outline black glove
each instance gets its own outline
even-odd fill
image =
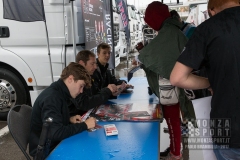
[[[150,95],[154,94],[153,93],[150,87],[148,87],[148,94]]]

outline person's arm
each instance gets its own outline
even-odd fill
[[[186,89],[202,89],[207,88],[211,85],[210,84],[208,80],[208,79],[203,77],[197,76],[191,73],[191,72],[193,69],[177,61],[171,73],[170,77],[170,81],[173,86],[175,86]]]
[[[102,89],[101,89],[100,93],[99,93],[95,95],[90,96],[86,93],[84,93],[84,92],[79,95],[76,100],[77,102],[77,109],[86,111],[93,108],[98,106],[107,102],[109,97],[111,97],[112,93],[112,91],[108,88],[107,87]]]
[[[127,85],[127,81],[118,79],[113,75],[111,74],[110,70],[107,70],[107,75],[106,75],[109,80],[109,84],[121,85],[124,81]]]
[[[74,115],[76,116],[71,116],[70,119],[70,123],[74,124],[77,123],[81,123],[82,122],[81,117],[80,115]]]
[[[52,123],[49,131],[51,132],[51,140],[55,142],[58,141],[60,141],[64,139],[88,129],[88,125],[84,122],[73,124],[70,123],[70,118],[68,110],[67,103],[64,102],[64,99],[62,99],[58,97],[50,97],[46,99],[45,98],[41,114],[42,116],[41,115],[42,122],[44,122],[46,118],[51,117],[53,118],[53,122]]]

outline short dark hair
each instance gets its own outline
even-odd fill
[[[170,11],[171,17],[175,17],[179,19],[180,20],[181,20],[180,16],[176,10],[172,10]]]
[[[96,57],[96,55],[92,52],[88,50],[83,50],[79,52],[76,57],[76,63],[78,63],[81,59],[86,65],[87,61],[89,61],[90,57]]]
[[[86,82],[86,87],[91,87],[91,78],[86,69],[81,65],[77,63],[73,62],[71,62],[68,66],[64,68],[60,77],[60,79],[64,80],[68,78],[71,74],[74,78],[74,81],[80,80],[84,80],[85,84]]]
[[[100,53],[101,48],[102,49],[104,49],[109,48],[107,49],[111,48],[109,44],[105,43],[102,43],[98,45],[97,48],[97,53]]]

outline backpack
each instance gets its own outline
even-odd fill
[[[179,88],[171,85],[170,81],[167,79],[160,77],[159,78],[159,99],[161,104],[164,105],[168,105],[166,106],[177,104],[179,101]]]

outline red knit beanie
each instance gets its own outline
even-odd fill
[[[157,31],[159,31],[161,27],[163,22],[168,18],[171,16],[167,5],[160,3],[162,2],[155,1],[151,3],[150,3],[146,9],[145,13],[145,17],[144,19],[147,24],[152,28]]]

